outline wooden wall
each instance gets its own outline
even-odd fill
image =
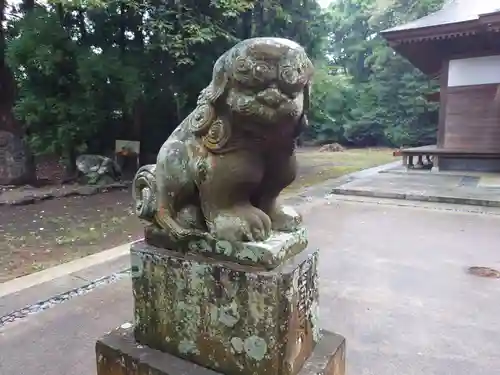
[[[445,124],[447,101],[448,75],[449,71],[449,60],[444,60],[442,64],[441,73],[439,78],[440,84],[440,102],[439,115],[437,137],[437,145],[439,148],[444,147],[445,131]]]
[[[500,104],[495,99],[499,84],[487,84],[481,85],[450,87],[446,87],[446,101],[443,109],[444,115],[444,123],[440,123],[440,130],[442,133],[442,147],[451,149],[455,149],[471,151],[485,151],[500,152]]]

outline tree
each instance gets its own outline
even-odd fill
[[[345,143],[344,131],[344,127],[349,119],[349,111],[354,95],[351,77],[340,72],[337,67],[332,67],[326,61],[318,60],[315,67],[315,73],[311,93],[312,98],[309,116],[309,127],[305,135],[308,139],[314,139],[321,143],[331,141]],[[338,72],[333,75],[332,72]]]
[[[0,29],[0,131],[6,131],[11,133],[16,137],[21,139],[20,145],[23,149],[21,152],[21,157],[16,162],[21,164],[22,172],[13,182],[20,184],[25,183],[33,183],[36,179],[36,170],[32,154],[24,141],[25,132],[21,124],[16,119],[13,113],[13,107],[16,95],[16,83],[9,67],[6,62],[7,29],[5,24],[7,7],[8,5],[6,0],[0,0],[0,18],[1,22]],[[32,7],[32,0],[24,0],[23,5],[24,12],[28,12]]]
[[[10,109],[15,99],[14,114],[27,130],[30,144],[36,153],[52,152],[65,157],[69,167],[74,167],[74,156],[83,150],[101,153],[113,148],[113,139],[126,137],[141,140],[141,149],[154,154],[163,141],[195,105],[198,94],[210,80],[214,60],[239,40],[257,36],[273,36],[291,38],[305,46],[317,68],[312,89],[310,125],[305,137],[321,142],[334,141],[358,145],[391,145],[427,143],[434,137],[437,113],[436,106],[425,101],[423,96],[435,86],[392,50],[378,34],[381,30],[421,16],[439,8],[441,0],[339,0],[323,11],[315,0],[165,0],[51,0],[48,5],[37,5],[31,0],[25,0],[16,16],[8,20],[2,41],[7,40],[7,49],[2,48],[18,86],[17,94],[10,94]]]
[[[326,32],[321,21],[321,9],[314,0],[270,0],[262,2],[242,0],[170,0],[166,1],[152,0],[77,1],[51,0],[48,6],[39,6],[29,15],[23,15],[9,23],[13,31],[8,44],[8,61],[15,74],[19,87],[15,110],[16,116],[28,127],[30,144],[37,153],[52,152],[65,157],[69,167],[73,167],[75,154],[86,148],[97,150],[111,148],[110,141],[119,137],[131,137],[141,140],[146,149],[155,150],[195,104],[198,93],[209,81],[213,64],[220,54],[242,38],[264,35],[290,37],[304,44],[311,54],[320,54],[322,40]]]
[[[65,12],[60,8],[55,12],[50,12],[44,8],[38,8],[33,11],[20,22],[19,26],[22,31],[19,36],[11,41],[7,56],[10,65],[14,70],[19,83],[19,99],[14,108],[16,115],[30,129],[30,144],[33,150],[38,153],[53,152],[66,158],[69,175],[74,173],[76,166],[75,162],[77,150],[85,146],[85,141],[92,137],[100,127],[105,127],[115,111],[121,109],[122,105],[133,103],[137,95],[137,72],[122,65],[119,54],[111,52],[97,53],[77,45],[72,39],[67,27],[69,23],[65,17]],[[119,103],[114,98],[121,98]]]
[[[381,145],[415,145],[434,142],[437,122],[437,105],[426,102],[425,95],[435,89],[436,84],[419,72],[408,62],[394,52],[379,35],[381,30],[421,17],[439,8],[442,4],[442,0],[409,1],[405,0],[340,0],[331,4],[327,11],[327,16],[331,21],[332,28],[329,33],[329,42],[326,49],[326,59],[337,68],[330,73],[348,78],[350,95],[343,112],[343,137],[349,142],[358,146]],[[342,140],[337,131],[336,140]],[[340,88],[333,86],[335,91]]]

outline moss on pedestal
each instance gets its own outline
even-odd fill
[[[156,248],[143,243],[132,245],[133,285],[135,304],[135,338],[141,344],[177,355],[220,372],[254,375],[263,373],[282,374],[295,374],[309,355],[319,338],[318,317],[317,251],[303,251],[272,271],[268,271],[228,262],[223,262],[197,255],[187,255]],[[290,247],[295,244],[283,244]]]
[[[305,228],[301,227],[287,232],[273,232],[267,240],[258,242],[234,242],[223,240],[218,240],[210,236],[189,236],[175,243],[175,251],[181,253],[194,253],[211,258],[252,266],[261,267],[267,269],[273,269],[290,258],[302,251],[307,245],[307,234]],[[145,229],[145,240],[147,244],[158,248],[171,249],[171,244],[165,232],[151,225]]]

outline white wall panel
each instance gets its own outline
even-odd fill
[[[477,85],[500,83],[500,55],[493,56],[489,56],[473,58],[450,60],[448,76],[448,86],[451,87]]]

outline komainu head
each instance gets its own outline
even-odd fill
[[[296,43],[287,39],[275,38],[251,38],[237,44],[221,56],[216,62],[214,66],[212,79],[208,87],[203,90],[197,104],[204,107],[204,117],[215,118],[216,114],[224,114],[224,119],[214,126],[207,126],[203,129],[199,128],[198,135],[205,135],[212,129],[212,138],[226,141],[230,138],[231,127],[250,124],[273,126],[294,126],[297,122],[306,121],[304,114],[307,112],[309,100],[309,88],[313,72],[313,66],[304,49]]]

